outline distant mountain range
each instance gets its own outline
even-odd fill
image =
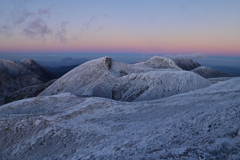
[[[59,78],[65,74],[78,66],[80,65],[70,65],[72,66],[68,66],[54,67],[46,67],[47,69],[53,73],[54,73],[54,76],[55,74],[57,78]]]
[[[86,58],[84,58],[74,59],[70,57],[66,57],[68,58],[65,58],[59,61],[55,62],[42,61],[38,61],[38,63],[46,67],[55,68],[65,66],[81,65],[82,64],[90,60]]]

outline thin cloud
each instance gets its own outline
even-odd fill
[[[69,22],[67,21],[63,21],[60,26],[59,30],[55,33],[55,38],[61,42],[64,43],[68,42],[67,41],[66,35],[67,33],[67,29],[66,28]]]
[[[88,20],[90,21],[88,21],[84,24],[83,25],[84,28],[88,30],[90,30],[91,27],[93,23],[97,20],[97,16],[93,15],[92,15],[90,19]]]
[[[29,19],[35,16],[36,14],[34,12],[30,12],[25,9],[21,9],[23,10],[19,10],[13,13],[12,11],[12,18],[9,20],[12,20],[12,25],[16,26],[21,25],[27,21]]]
[[[51,30],[47,25],[41,18],[38,18],[34,20],[29,22],[27,26],[23,29],[23,34],[31,38],[40,37],[40,38],[44,38],[46,35],[51,34],[52,31]]]
[[[51,9],[56,5],[51,5],[49,8],[45,9],[38,9],[38,14],[41,16],[45,14],[48,15],[49,18],[51,15]]]
[[[53,8],[56,5],[52,5],[47,8],[41,8],[33,12],[28,10],[25,5],[29,2],[27,1],[13,1],[14,5],[14,10],[9,10],[4,12],[4,14],[2,11],[2,16],[6,16],[6,19],[0,22],[0,33],[1,35],[10,36],[12,35],[21,33],[23,35],[32,39],[36,39],[34,38],[45,40],[48,36],[50,37],[54,35],[59,41],[60,42],[65,43],[67,42],[66,33],[67,33],[66,26],[68,22],[67,21],[61,22],[60,27],[56,28],[58,27],[51,25],[47,23],[49,21],[46,19],[48,16],[48,20],[51,17]],[[53,34],[53,30],[57,30],[57,34]]]
[[[181,10],[185,10],[184,11],[188,8],[184,5],[182,5],[181,8]]]
[[[200,53],[194,53],[192,54],[188,54],[174,55],[164,55],[164,57],[171,58],[172,59],[177,58],[192,59],[201,59],[206,58],[206,56]]]
[[[105,19],[106,18],[108,18],[110,17],[106,14],[104,14]]]

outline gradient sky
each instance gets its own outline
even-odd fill
[[[187,54],[200,53],[206,55],[217,55],[240,56],[240,0],[117,0],[36,0],[32,1],[24,0],[0,0],[0,53],[78,53],[129,53],[152,54]]]

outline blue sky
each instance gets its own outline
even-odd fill
[[[200,53],[206,56],[240,56],[240,0],[174,0],[118,0],[97,0],[36,0],[32,1],[28,0],[0,0],[0,54],[21,53],[35,54],[46,53],[56,54],[69,53],[75,54],[100,53],[112,54],[121,53],[128,54],[171,55]]]

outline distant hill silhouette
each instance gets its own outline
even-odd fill
[[[54,68],[63,66],[67,66],[80,65],[90,60],[86,58],[82,58],[74,59],[70,57],[66,57],[68,58],[65,58],[59,61],[55,62],[41,61],[39,61],[37,62],[46,67],[54,67]]]

